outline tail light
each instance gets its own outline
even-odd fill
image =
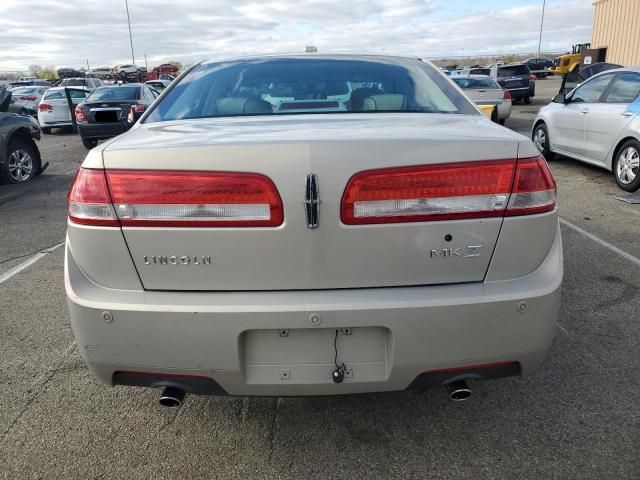
[[[80,168],[75,177],[67,198],[69,219],[75,223],[87,225],[104,226],[120,226],[111,203],[104,170],[97,170]]]
[[[249,173],[161,171],[121,170],[95,170],[81,169],[69,195],[69,218],[76,223],[106,225],[105,221],[115,221],[115,225],[157,227],[273,227],[281,225],[284,219],[282,202],[276,187],[270,179],[262,175]],[[76,198],[76,183],[89,178],[96,191],[103,191],[102,202],[97,202],[94,197],[86,201],[89,205],[102,204],[102,215],[113,214],[107,218],[93,216],[99,223],[92,223],[91,218],[78,216],[74,213],[86,203],[81,199]]]
[[[88,120],[85,112],[81,105],[77,105],[74,110],[77,124],[78,123],[88,123]]]
[[[38,98],[36,96],[32,96],[31,95],[27,96],[20,96],[19,99],[25,101],[34,101]]]
[[[531,74],[529,77],[530,82],[531,81],[535,81],[536,79],[536,78],[535,74]]]
[[[144,104],[138,104],[138,103],[130,106],[127,115],[127,122],[132,125],[136,122],[142,112],[144,112],[145,106]]]
[[[351,178],[344,192],[341,205],[341,221],[347,225],[413,222],[510,216],[545,212],[555,209],[555,183],[542,156],[529,159],[457,163],[384,169],[361,172]]]
[[[526,215],[551,211],[556,207],[556,184],[543,156],[523,159],[518,160],[517,165],[512,192],[510,197],[505,215],[510,216]]]
[[[141,113],[144,111],[145,105],[143,104],[137,103],[130,106],[130,110],[132,110],[137,113]]]
[[[504,90],[503,96],[503,100],[510,100],[513,98],[507,90]]]
[[[47,103],[40,103],[39,108],[38,106],[39,111],[43,112],[46,111],[50,112],[53,111],[53,106]]]

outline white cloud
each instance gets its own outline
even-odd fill
[[[321,52],[385,52],[430,57],[444,55],[463,55],[536,51],[537,46],[540,10],[539,0],[531,0],[531,5],[495,10],[488,8],[482,14],[461,12],[442,15],[445,5],[434,0],[296,0],[129,0],[137,64],[143,63],[143,53],[147,53],[150,66],[172,58],[187,63],[202,59],[275,52],[299,52],[308,44],[316,45]],[[2,16],[0,20],[0,70],[24,69],[33,64],[81,67],[88,58],[91,66],[108,65],[131,61],[125,8],[123,0],[102,0],[98,2],[78,0],[31,0],[26,7],[24,1],[2,0]],[[543,40],[543,50],[565,50],[572,44],[590,40],[593,9],[590,0],[548,2]]]

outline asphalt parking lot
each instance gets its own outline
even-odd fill
[[[474,396],[466,403],[450,403],[440,388],[423,394],[397,393],[325,398],[225,398],[189,397],[180,411],[167,411],[157,405],[158,391],[144,389],[110,388],[98,382],[82,363],[68,321],[63,284],[63,248],[56,247],[65,239],[66,190],[86,152],[76,135],[57,133],[45,136],[39,145],[50,166],[44,175],[23,186],[0,186],[0,476],[5,479],[114,478],[320,478],[324,479],[501,478],[581,478],[640,479],[640,259],[640,205],[630,205],[615,199],[620,193],[610,173],[561,157],[550,164],[558,182],[565,264],[562,311],[555,342],[543,367],[535,375],[473,384]],[[536,111],[558,91],[558,79],[539,80],[533,105],[516,104],[506,126],[528,135]],[[42,251],[33,265],[24,263]]]

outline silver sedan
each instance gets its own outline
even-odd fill
[[[612,171],[616,182],[621,189],[630,192],[640,189],[640,69],[630,69],[624,68],[606,71],[590,78],[566,95],[562,94],[556,96],[551,104],[541,108],[534,122],[532,138],[539,151],[549,160],[556,154],[561,154]]]
[[[466,76],[459,76],[451,79],[464,91],[462,92],[478,105],[495,105],[497,114],[497,120],[502,126],[510,116],[512,107],[512,98],[508,91],[504,90],[497,82],[490,77],[485,75],[470,75]]]
[[[197,63],[160,97],[129,131],[90,150],[69,192],[65,279],[72,324],[83,358],[105,383],[165,388],[161,404],[178,407],[185,393],[283,396],[352,394],[446,386],[453,400],[464,400],[471,392],[466,382],[531,373],[541,364],[554,336],[559,309],[563,265],[556,205],[556,185],[545,161],[529,139],[489,121],[434,65],[415,58],[305,54]]]

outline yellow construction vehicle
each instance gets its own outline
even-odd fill
[[[573,69],[575,65],[580,64],[582,59],[582,55],[584,51],[590,49],[590,43],[573,45],[571,53],[564,54],[554,59],[554,66],[550,70],[555,74],[563,75]]]

